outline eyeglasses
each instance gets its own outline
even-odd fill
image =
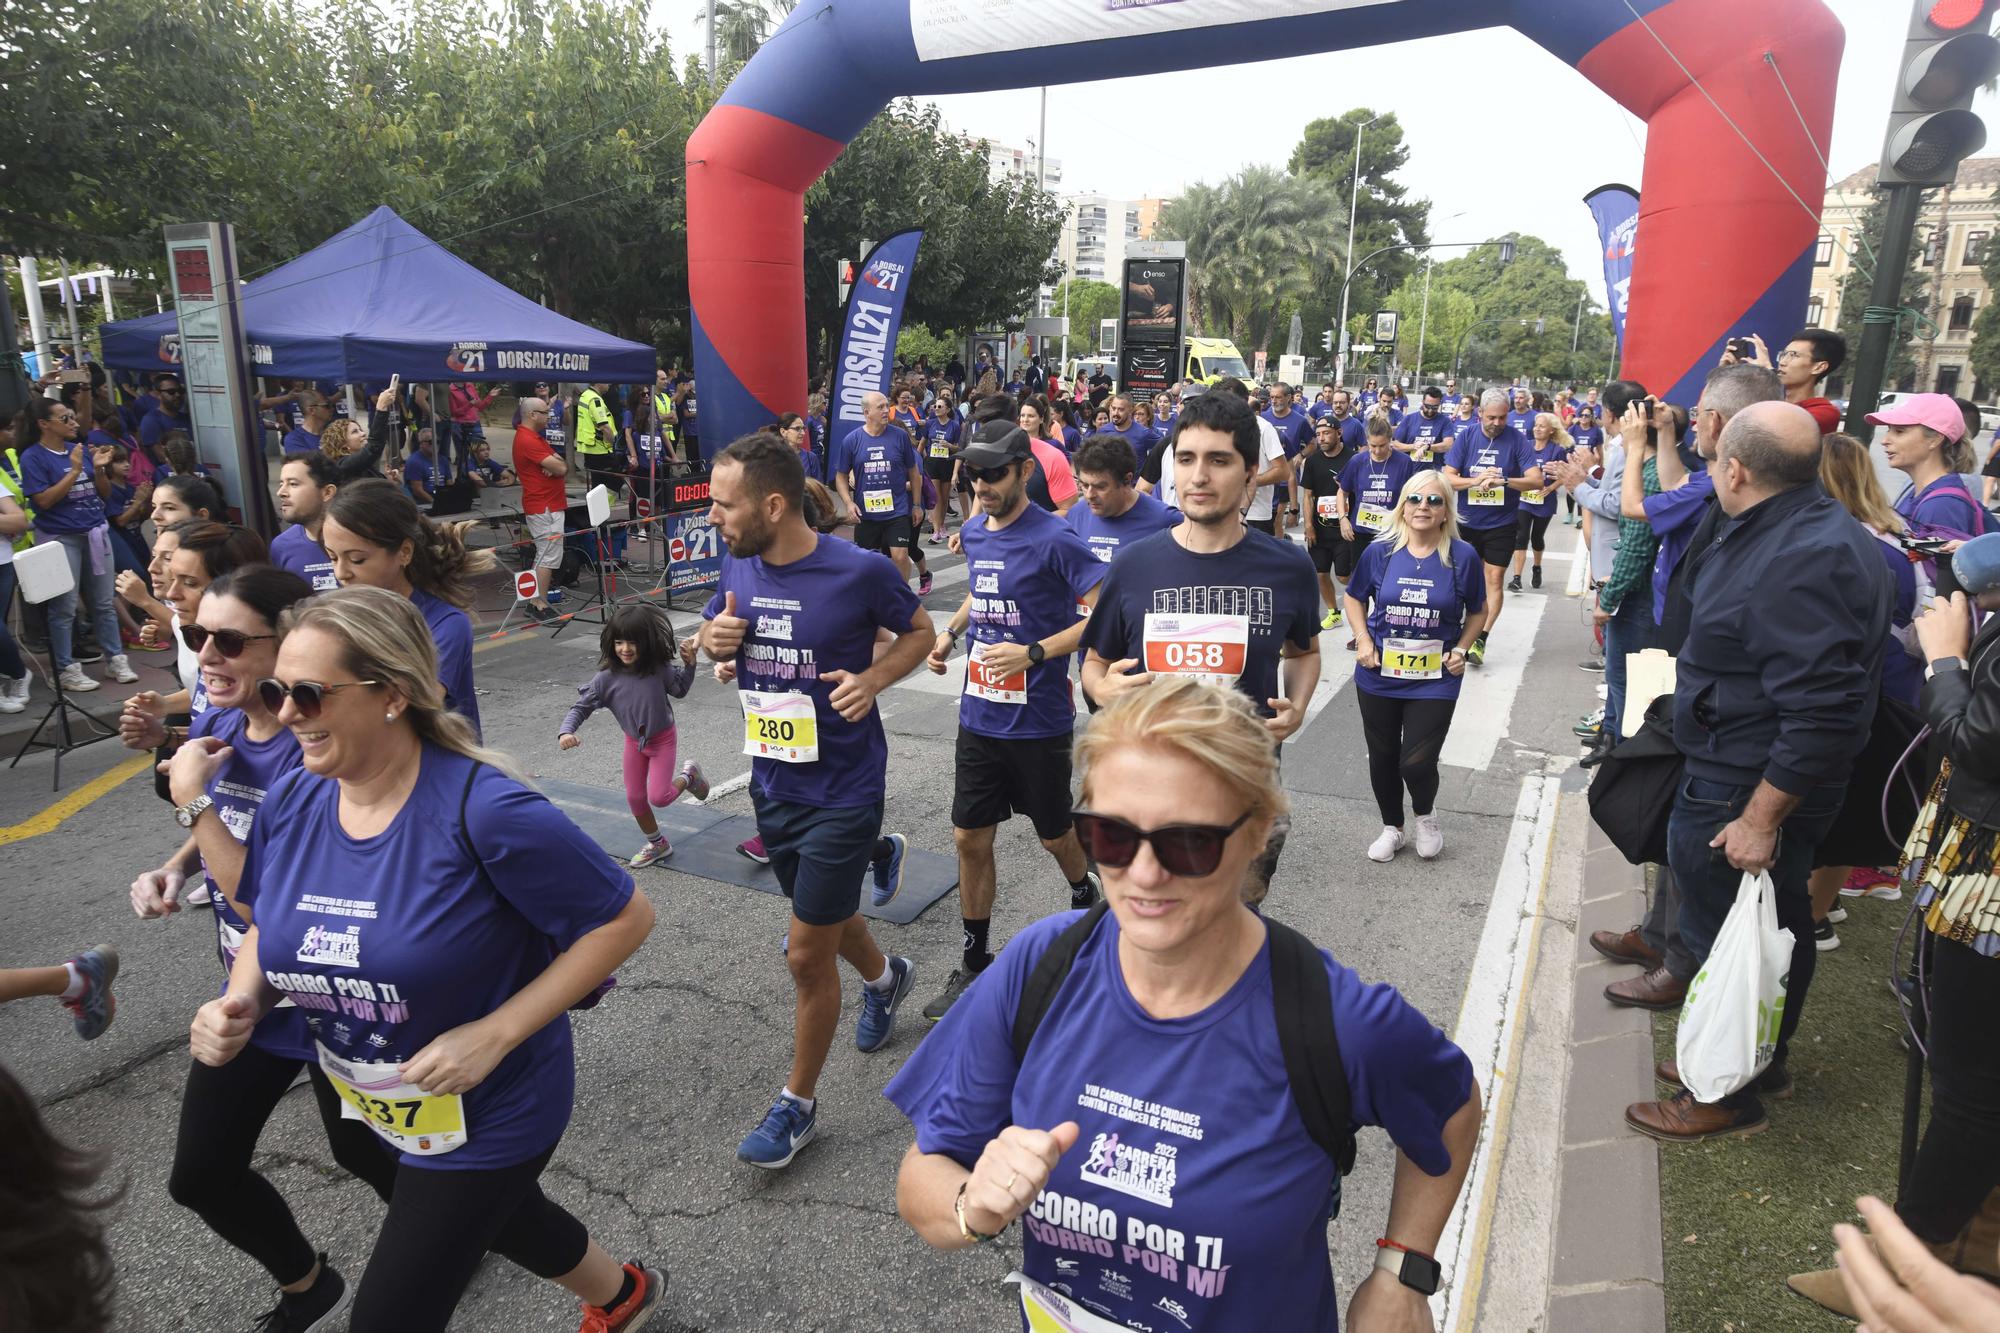
[[[276,639],[275,634],[246,635],[234,630],[224,629],[212,631],[196,623],[183,623],[179,628],[180,637],[189,651],[198,654],[212,640],[223,658],[232,660],[239,657],[250,642]]]
[[[329,685],[311,681],[299,681],[288,686],[275,678],[266,678],[257,682],[256,689],[260,700],[268,712],[276,715],[281,709],[285,699],[289,697],[302,718],[309,720],[319,717],[325,696],[353,687],[381,685],[378,680],[366,680]]]
[[[995,467],[974,467],[968,466],[964,470],[971,479],[992,484],[996,484],[1006,479],[1012,473],[1012,464]]]
[[[1404,498],[1404,503],[1418,505],[1426,507],[1441,507],[1448,504],[1447,498],[1439,495],[1421,494],[1412,494]]]
[[[1186,878],[1200,878],[1213,873],[1219,864],[1228,838],[1251,818],[1248,810],[1228,826],[1179,824],[1144,830],[1122,819],[1078,808],[1072,811],[1075,830],[1086,855],[1105,867],[1124,868],[1132,863],[1142,842],[1150,844],[1160,865],[1171,874]]]

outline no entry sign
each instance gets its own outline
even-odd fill
[[[516,574],[514,582],[518,601],[532,599],[537,593],[537,581],[535,573],[531,570],[524,570]]]

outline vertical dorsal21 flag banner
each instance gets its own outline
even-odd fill
[[[1640,203],[1638,194],[1628,186],[1608,183],[1583,197],[1598,225],[1604,260],[1606,286],[1617,345],[1622,356],[1625,328],[1636,243],[1636,232]]]
[[[864,420],[864,397],[870,392],[889,393],[894,371],[897,338],[923,230],[915,229],[894,234],[877,245],[867,256],[852,287],[842,316],[840,341],[834,365],[834,393],[830,408],[829,452]]]

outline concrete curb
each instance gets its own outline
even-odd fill
[[[1655,1096],[1650,1016],[1644,1011],[1614,1007],[1601,994],[1603,986],[1634,974],[1632,967],[1604,960],[1587,942],[1592,930],[1629,928],[1642,918],[1645,906],[1643,876],[1592,825],[1586,842],[1575,944],[1575,967],[1560,1159],[1560,1188],[1545,1333],[1592,1333],[1613,1328],[1630,1333],[1665,1333],[1665,1304],[1657,1145],[1623,1125],[1625,1106]]]

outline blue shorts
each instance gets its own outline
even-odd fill
[[[804,924],[818,926],[840,925],[860,911],[862,885],[868,874],[883,820],[883,804],[832,808],[769,800],[752,789],[758,831],[785,896],[792,901],[793,915]]]

